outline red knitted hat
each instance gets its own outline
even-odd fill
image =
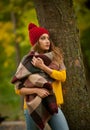
[[[35,24],[31,23],[28,25],[29,34],[30,44],[31,42],[32,46],[37,42],[41,35],[45,33],[49,35],[48,29],[47,31],[45,28],[41,27],[37,27]]]

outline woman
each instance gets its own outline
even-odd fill
[[[61,51],[58,47],[55,47],[53,43],[50,40],[49,33],[46,29],[41,27],[37,27],[35,24],[31,23],[30,23],[28,28],[29,30],[29,34],[30,42],[32,46],[31,52],[32,50],[37,53],[40,54],[45,54],[49,52],[53,52],[51,54],[52,59],[52,63],[53,63],[52,67],[48,66],[45,64],[43,59],[42,58],[33,56],[32,61],[31,59],[31,64],[35,67],[40,69],[42,71],[40,72],[45,72],[48,76],[52,78],[54,80],[50,83],[52,84],[53,92],[55,93],[57,105],[58,105],[58,113],[54,113],[53,116],[52,114],[48,120],[48,124],[49,124],[52,130],[69,130],[66,119],[65,119],[64,115],[61,110],[60,107],[62,103],[63,105],[63,96],[62,91],[61,82],[64,82],[66,78],[66,70],[63,61],[63,57]],[[50,95],[50,91],[48,89],[37,87],[27,88],[29,87],[20,87],[19,90],[17,86],[16,88],[16,92],[17,94],[26,95],[30,95],[34,94],[39,96],[42,100],[49,96]],[[40,130],[35,123],[31,117],[29,113],[27,108],[26,101],[24,103],[24,110],[26,121],[27,130]],[[54,69],[57,68],[59,69]]]

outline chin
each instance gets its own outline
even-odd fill
[[[50,49],[48,48],[44,49],[48,51]]]

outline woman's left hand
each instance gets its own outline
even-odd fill
[[[31,62],[34,66],[40,68],[41,70],[44,65],[44,63],[42,59],[38,57],[39,58],[33,57]]]

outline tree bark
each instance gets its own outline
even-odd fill
[[[14,42],[15,40],[15,44],[16,54],[16,66],[17,64],[17,67],[20,62],[21,57],[20,52],[20,47],[18,42],[17,41],[17,35],[16,31],[17,27],[16,26],[17,22],[16,21],[16,17],[14,12],[11,12],[11,18],[13,25],[13,30],[15,37]]]
[[[35,7],[37,15],[37,16],[40,26],[42,26],[48,29],[50,32],[51,37],[54,43],[58,46],[62,48],[64,53],[65,63],[67,70],[67,80],[64,85],[63,83],[64,93],[64,100],[65,102],[62,108],[64,112],[69,124],[70,130],[90,130],[90,108],[89,95],[88,88],[86,84],[85,70],[84,67],[81,49],[80,45],[79,34],[79,30],[77,29],[75,13],[74,13],[72,0],[34,0]]]
[[[16,59],[15,64],[16,62],[16,68],[19,64],[21,59],[20,46],[18,42],[17,41],[17,35],[16,31],[17,27],[16,25],[17,25],[15,13],[13,12],[11,12],[11,18],[13,25],[13,30],[15,37],[14,42],[15,40],[15,45],[16,55]],[[22,96],[20,96],[21,100],[21,109],[23,109],[24,99],[24,97]]]

